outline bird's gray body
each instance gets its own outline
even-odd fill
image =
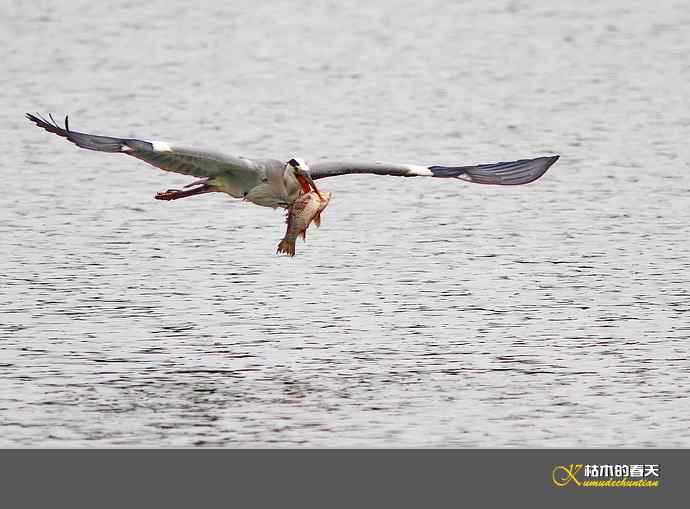
[[[285,163],[277,160],[269,159],[255,160],[256,171],[260,176],[259,180],[244,197],[248,201],[261,206],[272,207],[281,207],[285,208],[295,201],[302,191],[299,183],[290,169],[286,167]],[[228,178],[223,185],[229,186],[233,185],[232,179]]]
[[[182,147],[165,143],[155,142],[150,150],[139,150],[129,154],[162,169],[205,179],[205,184],[236,198],[241,198],[261,206],[272,207],[286,207],[300,195],[301,188],[292,171],[286,167],[286,163],[275,159],[251,159],[230,156],[211,151]]]

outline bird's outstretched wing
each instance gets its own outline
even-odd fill
[[[230,178],[234,177],[246,180],[258,179],[258,171],[256,165],[249,159],[235,157],[203,150],[174,146],[168,143],[133,139],[102,136],[76,132],[69,129],[68,117],[65,117],[65,127],[60,127],[50,114],[49,120],[39,115],[26,114],[27,118],[41,128],[65,138],[82,148],[102,152],[121,153],[135,157],[164,170],[202,178],[222,176]]]
[[[372,174],[410,177],[417,176],[425,176],[441,178],[454,178],[482,184],[511,185],[517,185],[529,183],[539,178],[560,158],[557,156],[543,157],[490,164],[485,164],[470,166],[443,166],[437,165],[429,166],[406,164],[333,162],[327,161],[310,165],[310,173],[313,179],[317,179],[346,174]]]

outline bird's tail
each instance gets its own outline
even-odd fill
[[[290,257],[295,255],[295,239],[290,239],[284,238],[278,245],[276,253],[278,254],[283,253],[287,253]]]

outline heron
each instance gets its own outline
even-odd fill
[[[51,114],[46,117],[27,113],[26,118],[38,126],[66,139],[81,148],[100,152],[119,153],[134,157],[163,170],[191,176],[197,179],[180,189],[170,189],[157,193],[153,198],[169,201],[214,192],[220,192],[265,207],[288,209],[301,194],[313,191],[320,195],[316,180],[340,175],[357,174],[385,175],[407,177],[429,177],[460,180],[474,183],[500,185],[521,185],[530,183],[539,178],[559,159],[559,155],[548,156],[487,164],[463,166],[406,164],[378,162],[323,161],[308,165],[302,158],[292,157],[286,160],[272,159],[253,159],[228,155],[203,149],[187,147],[161,141],[153,141],[88,134],[71,130],[69,126],[69,117],[65,116],[63,128],[56,122]]]

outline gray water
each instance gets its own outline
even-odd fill
[[[424,447],[690,446],[690,263],[688,259],[690,214],[690,3],[684,1],[500,2],[210,2],[191,9],[188,2],[85,2],[30,4],[1,0],[0,93],[3,190],[0,213],[0,446],[309,446]],[[72,130],[197,144],[248,157],[368,159],[430,164],[491,162],[558,153],[563,158],[537,183],[516,187],[484,186],[440,179],[346,176],[320,181],[334,196],[320,229],[312,228],[293,259],[273,254],[284,229],[282,213],[212,194],[168,203],[152,200],[155,192],[188,184],[191,178],[163,172],[128,157],[84,151],[33,126],[22,117],[25,110],[70,115]]]

